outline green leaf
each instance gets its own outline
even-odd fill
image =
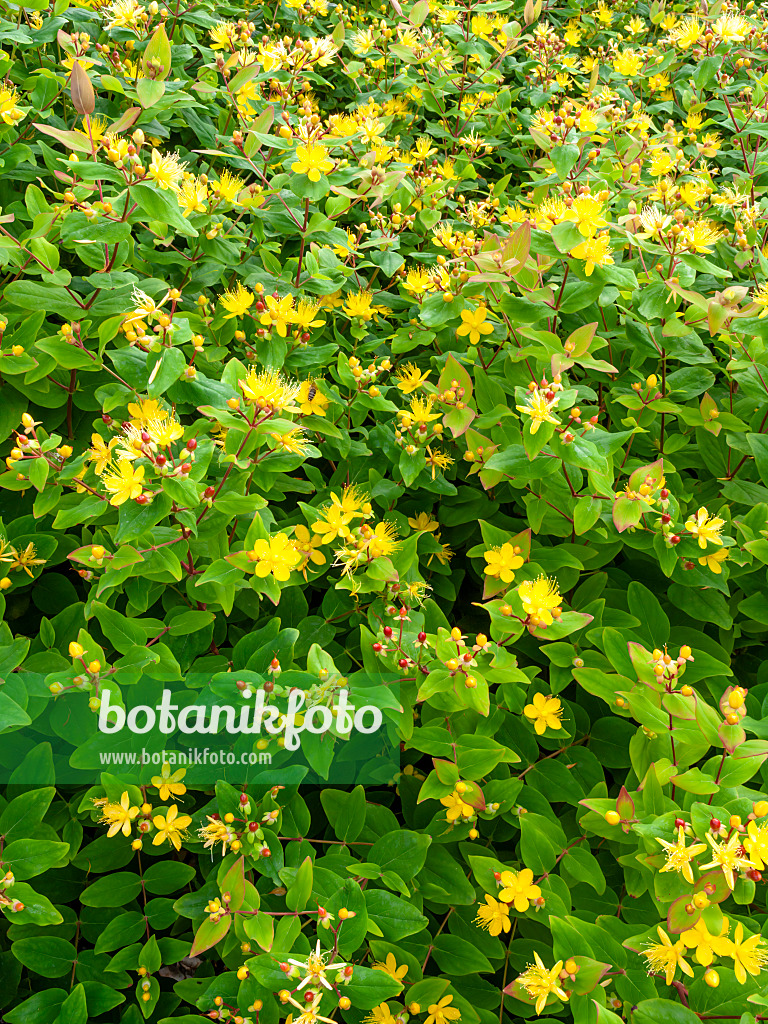
[[[695,1012],[679,1003],[664,999],[651,999],[642,1001],[633,1011],[633,1024],[695,1024],[700,1020]]]
[[[107,874],[90,885],[81,893],[80,900],[85,906],[98,907],[117,907],[124,906],[137,896],[141,890],[141,879],[137,874],[130,872],[116,872]]]
[[[46,978],[58,978],[70,973],[77,956],[77,951],[72,943],[62,938],[51,936],[40,935],[30,938],[23,938],[13,942],[11,947],[14,957],[31,971]]]

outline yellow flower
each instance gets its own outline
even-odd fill
[[[475,817],[475,811],[473,807],[462,799],[462,794],[455,790],[452,793],[439,799],[441,803],[446,809],[446,820],[451,823],[459,818],[472,819]]]
[[[425,399],[417,396],[411,400],[408,412],[404,410],[397,412],[404,426],[412,426],[427,425],[432,422],[441,418],[441,414],[432,412],[434,401],[432,395]]]
[[[415,295],[420,295],[435,288],[435,285],[428,271],[425,267],[410,267],[407,272],[406,278],[403,285],[408,292]]]
[[[722,574],[722,564],[728,557],[728,550],[723,547],[711,553],[706,554],[698,559],[699,564],[707,567],[715,574]]]
[[[552,415],[552,410],[555,409],[560,397],[555,393],[551,399],[547,398],[547,394],[543,389],[537,388],[535,390],[527,392],[525,398],[526,405],[515,407],[522,415],[531,417],[530,426],[530,435],[535,435],[542,423],[546,422],[557,425],[561,422],[558,418]]]
[[[183,437],[184,429],[182,425],[172,417],[163,415],[165,417],[152,419],[146,426],[146,431],[150,436],[155,445],[162,448],[167,448],[175,441]]]
[[[373,969],[383,971],[396,981],[400,982],[407,975],[408,969],[407,963],[398,967],[394,953],[387,954],[385,962],[377,962],[373,963]]]
[[[349,536],[350,532],[348,524],[351,520],[339,506],[332,505],[318,513],[323,517],[312,524],[312,531],[321,535],[322,544],[328,544],[338,536],[343,538]]]
[[[278,432],[271,432],[270,437],[276,442],[277,446],[292,454],[305,455],[309,449],[310,443],[307,439],[301,427],[294,427],[282,433]]]
[[[696,17],[690,16],[673,28],[670,33],[671,38],[680,49],[686,50],[692,47],[698,40],[702,33],[702,28],[700,23]]]
[[[302,524],[295,527],[293,540],[296,549],[302,557],[302,562],[296,567],[298,571],[304,571],[310,562],[314,565],[320,566],[326,564],[326,559],[323,553],[317,549],[322,545],[321,537],[311,535],[307,527]]]
[[[10,567],[13,570],[23,569],[26,574],[33,579],[33,573],[29,567],[33,568],[46,564],[46,560],[36,558],[37,553],[34,543],[29,542],[24,549],[11,548],[13,555],[13,560]]]
[[[374,528],[373,535],[369,540],[368,546],[368,550],[373,558],[383,558],[397,550],[399,546],[397,542],[397,528],[393,522],[378,522]]]
[[[509,918],[509,907],[504,903],[498,901],[486,893],[485,897],[486,905],[480,904],[474,922],[493,936],[498,936],[502,931],[505,933],[510,931],[511,925]]]
[[[558,614],[558,610],[562,600],[556,580],[541,575],[534,581],[525,581],[518,586],[517,592],[522,601],[524,610],[529,617],[531,624],[548,626],[552,624],[554,614]]]
[[[672,843],[657,837],[657,841],[664,847],[667,857],[666,863],[660,870],[661,872],[674,871],[681,872],[686,881],[692,884],[694,880],[690,862],[693,857],[706,850],[706,844],[695,844],[687,849],[685,845],[685,828],[679,825],[677,843]]]
[[[705,865],[700,866],[703,871],[709,868],[721,868],[729,886],[732,890],[735,885],[735,873],[752,869],[754,865],[751,860],[741,856],[740,852],[742,840],[738,832],[734,832],[726,844],[720,844],[715,841],[710,833],[707,833],[706,838],[713,850],[713,860]]]
[[[145,471],[143,466],[137,468],[129,459],[120,459],[116,467],[111,467],[111,471],[103,475],[103,482],[106,488],[112,495],[109,503],[114,506],[119,506],[129,500],[135,499],[142,493]]]
[[[765,318],[768,314],[768,282],[761,283],[753,294],[752,301],[760,307],[759,319]]]
[[[363,1024],[395,1024],[396,1019],[390,1010],[388,1003],[383,1002],[372,1009],[363,1019]],[[300,1018],[297,1018],[296,1024],[299,1024]]]
[[[682,244],[686,249],[695,253],[709,253],[718,240],[723,237],[723,231],[716,225],[708,221],[699,221],[686,227],[680,237]]]
[[[154,399],[142,399],[137,403],[129,403],[128,410],[133,425],[140,427],[146,427],[150,421],[163,418],[168,416],[168,412],[160,406],[160,403]]]
[[[89,459],[94,465],[93,467],[96,474],[100,477],[111,461],[113,447],[118,444],[118,439],[114,438],[110,439],[109,444],[105,443],[99,434],[93,432],[92,437],[92,445],[90,449]]]
[[[712,964],[715,955],[720,956],[730,955],[732,944],[728,937],[729,921],[724,917],[718,936],[710,934],[704,921],[701,917],[694,927],[683,932],[680,937],[687,947],[696,949],[696,959],[699,964],[706,967]]]
[[[591,133],[597,131],[598,125],[594,112],[586,107],[579,113],[578,123],[579,131],[587,133]]]
[[[501,547],[490,549],[483,554],[487,564],[484,570],[485,574],[501,580],[502,583],[509,584],[514,580],[514,570],[519,568],[524,564],[524,560],[520,553],[520,549],[508,543],[504,543]]]
[[[290,167],[296,173],[306,173],[311,182],[318,182],[321,176],[330,172],[333,168],[333,162],[328,156],[327,150],[321,145],[314,143],[309,143],[298,146],[296,152],[297,160]]]
[[[171,774],[170,770],[171,766],[169,762],[163,762],[160,776],[151,777],[151,784],[159,789],[159,798],[163,801],[167,800],[170,795],[177,796],[183,795],[186,791],[186,786],[179,780],[183,779],[186,773],[186,769],[181,768]]]
[[[695,517],[691,516],[686,522],[685,527],[688,531],[698,538],[699,547],[705,549],[708,542],[720,546],[724,545],[719,533],[725,524],[724,520],[717,517],[710,517],[705,507],[700,507]]]
[[[539,735],[543,734],[547,728],[558,730],[562,728],[561,718],[563,713],[560,700],[552,696],[546,697],[540,693],[536,693],[533,698],[533,702],[524,707],[524,715],[534,723],[535,732]]]
[[[218,181],[213,183],[212,188],[213,193],[222,201],[234,204],[243,188],[243,182],[241,178],[224,169],[220,174]]]
[[[429,1005],[428,1010],[428,1015],[424,1024],[444,1024],[451,1021],[459,1020],[461,1015],[459,1009],[450,1005],[453,1000],[453,995],[447,995],[440,999],[438,1003]]]
[[[568,994],[561,988],[559,975],[563,965],[563,961],[558,961],[551,970],[546,968],[538,953],[534,951],[535,964],[528,966],[525,972],[519,976],[517,980],[531,998],[536,1000],[535,1009],[537,1014],[541,1014],[545,1007],[549,996],[554,995],[564,1002],[568,1000]]]
[[[469,335],[469,344],[474,346],[480,342],[481,336],[490,334],[493,330],[493,325],[487,322],[488,311],[484,306],[472,311],[466,309],[461,311],[462,324],[457,329],[457,336],[462,337]]]
[[[768,862],[768,825],[757,826],[754,820],[747,824],[747,836],[743,838],[742,844],[749,855],[750,859],[758,871],[764,871]]]
[[[648,962],[648,973],[665,973],[666,985],[671,985],[678,965],[684,974],[693,977],[693,969],[684,961],[685,945],[681,938],[673,944],[664,930],[660,926],[656,929],[661,940],[661,944],[649,944],[642,954]]]
[[[749,22],[742,16],[735,14],[726,13],[717,18],[712,27],[715,34],[722,40],[726,42],[739,42],[744,40],[749,29]]]
[[[609,235],[605,233],[585,240],[577,246],[570,250],[570,254],[576,258],[585,260],[585,276],[591,276],[595,266],[599,267],[615,263],[611,254]]]
[[[377,309],[372,303],[372,294],[369,290],[364,290],[356,293],[357,294],[347,296],[343,306],[344,312],[351,318],[359,318],[366,322],[373,318]]]
[[[606,226],[607,222],[603,216],[603,202],[592,195],[583,195],[576,198],[571,206],[564,215],[564,219],[572,221],[576,223],[581,234],[587,238],[591,238],[597,233],[598,229]]]
[[[768,963],[768,949],[760,934],[753,935],[743,941],[743,925],[739,922],[736,926],[728,955],[734,959],[734,969],[737,981],[741,984],[745,984],[747,980],[747,972],[755,978]]]
[[[128,791],[123,794],[119,803],[106,803],[103,807],[101,822],[109,825],[107,836],[111,838],[120,831],[127,837],[131,832],[131,824],[139,812],[139,806],[131,806]]]
[[[238,382],[240,388],[247,402],[262,410],[274,413],[280,413],[284,411],[296,411],[295,402],[301,387],[299,383],[285,379],[278,371],[266,370],[260,371],[255,367],[250,367],[245,379]]]
[[[506,871],[501,872],[501,879],[502,888],[499,894],[500,900],[507,904],[513,904],[516,911],[524,914],[529,908],[530,902],[541,897],[541,888],[533,883],[533,872],[527,867],[518,872]],[[559,719],[556,728],[560,727]]]
[[[131,28],[136,30],[139,17],[144,13],[144,9],[139,5],[138,0],[114,0],[109,6],[108,11],[111,16],[110,20],[106,22],[104,27],[108,30],[112,28]]]
[[[297,304],[296,308],[291,311],[290,318],[290,323],[300,327],[305,333],[312,327],[318,327],[325,326],[325,321],[320,319],[315,319],[316,313],[320,307],[318,302],[305,300],[301,299]]]
[[[153,824],[158,831],[153,840],[153,845],[159,845],[166,840],[172,844],[177,851],[181,849],[181,841],[184,836],[184,830],[191,824],[192,818],[187,815],[179,815],[177,805],[173,803],[168,810],[167,815],[157,815],[153,817]]]
[[[280,298],[276,298],[272,295],[267,295],[264,300],[267,307],[260,317],[259,321],[264,328],[276,330],[277,334],[283,338],[287,337],[288,327],[293,317],[293,298],[290,294]]]
[[[208,195],[208,186],[192,175],[182,181],[175,189],[177,200],[182,209],[182,213],[185,219],[195,213],[201,213],[206,211],[205,203]]]
[[[264,578],[271,574],[277,580],[281,582],[288,582],[292,570],[296,569],[302,560],[302,556],[291,539],[284,534],[279,533],[267,539],[260,539],[255,541],[253,548],[248,554],[250,559],[257,563],[254,572],[257,577]]]
[[[237,834],[233,828],[221,820],[212,818],[208,815],[208,824],[202,827],[197,831],[200,838],[204,843],[204,848],[213,848],[217,842],[222,842],[222,856],[226,855],[227,847],[237,839]]]
[[[630,50],[624,50],[616,56],[613,62],[613,68],[619,74],[625,77],[632,77],[637,75],[643,66],[644,61],[642,56],[634,51]]]
[[[163,154],[153,147],[151,161],[146,175],[153,180],[161,190],[174,189],[183,176],[186,164],[181,163],[177,154]]]
[[[220,300],[222,306],[228,311],[223,319],[230,319],[244,316],[255,300],[254,294],[244,288],[239,280],[235,288],[226,291]]]
[[[439,528],[439,523],[435,520],[426,512],[420,512],[413,518],[409,518],[408,523],[412,529],[421,532],[433,532]]]
[[[315,381],[311,380],[307,380],[301,383],[300,389],[296,399],[299,405],[300,410],[303,415],[313,415],[324,417],[329,406],[329,401],[319,389]]]
[[[423,374],[416,365],[412,363],[408,363],[398,369],[396,373],[397,385],[402,392],[407,395],[412,393],[422,386],[430,375],[431,371],[425,371]]]
[[[668,173],[673,168],[673,160],[669,153],[663,150],[652,153],[652,158],[649,167],[649,172],[652,177],[662,177]]]
[[[436,470],[444,471],[450,467],[454,462],[453,458],[446,453],[440,450],[433,451],[429,445],[426,448],[426,456],[425,461],[427,465],[431,467],[431,479],[435,479]]]
[[[612,23],[613,17],[613,13],[606,5],[605,0],[599,0],[597,7],[597,20],[602,24],[608,26]]]
[[[214,27],[209,30],[209,36],[212,41],[211,47],[213,50],[222,49],[234,50],[234,41],[237,31],[237,26],[231,22],[219,22]]]

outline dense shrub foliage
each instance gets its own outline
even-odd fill
[[[768,672],[768,200],[768,19],[753,3],[537,3],[419,0],[409,7],[295,0],[256,5],[111,0],[3,3],[0,99],[0,434],[6,466],[0,478],[0,762],[4,794],[0,806],[0,1005],[9,1024],[220,1020],[261,1024],[501,1024],[553,1015],[576,1024],[671,1024],[768,1020],[765,870],[768,859]],[[156,706],[167,689],[179,706],[265,706],[281,716],[273,734],[129,735],[99,727],[105,707]],[[256,763],[181,762],[176,752],[217,741]],[[339,707],[343,697],[381,712],[377,732],[349,731]],[[297,694],[327,727],[290,742],[290,702]],[[119,759],[145,747],[147,764]]]

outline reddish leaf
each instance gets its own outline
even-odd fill
[[[189,956],[195,956],[211,948],[224,938],[228,932],[232,921],[231,915],[226,915],[217,922],[206,919],[196,933]]]

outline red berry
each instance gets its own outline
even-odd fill
[[[383,630],[385,637],[389,638],[392,636],[393,632],[392,627],[388,626],[385,626]]]
[[[666,525],[667,524],[671,522],[671,516],[668,514],[664,513],[661,517],[661,522]]]
[[[709,823],[711,831],[716,832],[720,830],[721,824],[720,820],[716,818],[712,818]]]
[[[670,493],[668,489],[664,488],[660,490],[660,496],[662,500],[666,500],[669,496]]]
[[[102,421],[106,424],[111,424],[112,422],[112,418],[109,414],[103,413],[102,416]]]
[[[205,488],[204,494],[206,498],[212,498],[215,494],[215,488],[211,486]]]
[[[755,869],[753,869],[748,872],[748,877],[754,881],[757,882],[761,880],[762,876],[761,872]]]
[[[383,645],[381,643],[377,642],[372,645],[373,649],[376,653],[380,653],[383,649]]]
[[[193,438],[187,442],[186,446],[189,451],[194,451],[197,447],[197,440]]]
[[[406,658],[402,658],[398,660],[398,666],[402,669],[403,669],[407,668],[408,664],[408,660]]]
[[[266,847],[261,849],[261,856],[266,858],[271,856],[271,851]]]
[[[240,804],[243,805],[247,804],[249,800],[248,795],[245,793],[241,793],[240,798]]]
[[[685,821],[681,818],[676,818],[675,821],[675,827],[678,828],[685,825]]]
[[[145,431],[142,431],[140,436],[142,441],[146,444],[151,441],[151,437],[149,433]]]
[[[250,822],[248,826],[250,832],[254,832],[258,831],[258,827],[259,827],[257,822]]]
[[[306,332],[302,333],[301,338],[302,342],[306,342],[305,343],[309,341],[311,336],[309,332]]]
[[[144,494],[140,494],[135,499],[136,503],[140,505],[144,505],[148,503],[148,497]]]
[[[418,640],[420,643],[424,643],[426,641],[427,637],[426,633],[422,632],[421,631],[418,635]]]
[[[256,303],[255,307],[258,312],[262,312],[265,308],[265,307],[264,303],[260,300]]]
[[[271,680],[266,680],[263,688],[265,692],[269,693],[274,690],[274,682]]]
[[[157,465],[161,467],[165,465],[167,461],[166,456],[161,453],[156,456],[155,461]]]
[[[182,474],[188,474],[191,470],[191,464],[187,463],[185,463],[181,466],[181,470]]]
[[[674,545],[676,545],[680,543],[681,538],[677,535],[672,535],[670,538],[670,542]]]

